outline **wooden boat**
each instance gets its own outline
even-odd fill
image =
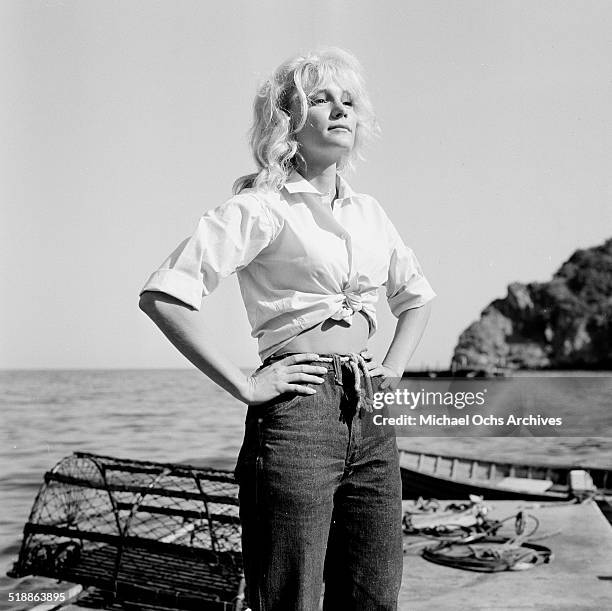
[[[575,466],[558,466],[512,463],[400,450],[400,463],[404,499],[418,498],[457,499],[467,498],[470,494],[482,496],[487,500],[565,501],[571,498],[592,494],[594,484],[600,497],[612,495],[612,469]],[[593,480],[590,486],[588,475]]]

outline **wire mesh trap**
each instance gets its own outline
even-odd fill
[[[25,527],[19,557],[9,575],[13,577],[35,574],[96,587],[103,591],[110,601],[153,603],[160,608],[215,610],[241,609],[242,565],[238,508],[238,487],[231,472],[198,468],[190,466],[123,459],[78,452],[62,460],[46,474]]]

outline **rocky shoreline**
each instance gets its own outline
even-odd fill
[[[524,284],[517,282],[510,284],[506,298],[494,300],[482,312],[479,320],[471,324],[460,336],[452,358],[451,371],[475,371],[492,372],[509,370],[593,369],[604,370],[612,369],[612,238],[603,244],[592,248],[577,251],[562,265],[549,282]]]

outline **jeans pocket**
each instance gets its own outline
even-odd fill
[[[254,407],[259,417],[265,418],[283,413],[293,408],[300,400],[306,396],[301,394],[290,392],[286,392],[264,403]]]

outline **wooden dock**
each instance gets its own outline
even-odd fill
[[[525,571],[507,571],[496,573],[479,573],[433,564],[420,557],[420,546],[409,545],[423,539],[409,536],[404,539],[409,551],[405,554],[403,580],[398,609],[402,611],[454,611],[468,609],[472,611],[510,611],[523,610],[550,611],[603,610],[612,608],[612,528],[595,502],[589,501],[582,504],[540,503],[517,501],[492,501],[486,503],[491,509],[488,518],[501,519],[515,515],[521,509],[537,518],[541,524],[533,537],[556,533],[537,542],[552,549],[554,557],[551,563],[540,565]],[[62,611],[81,611],[91,607],[91,596],[85,606],[76,602],[62,606]],[[498,533],[511,537],[514,533],[514,520],[509,520]],[[123,607],[117,604],[105,608],[117,611]],[[40,611],[54,607],[41,605]],[[53,588],[62,589],[59,583]]]
[[[406,553],[399,609],[403,611],[508,610],[530,609],[539,611],[600,610],[612,608],[612,528],[595,502],[590,501],[582,504],[536,503],[517,501],[493,501],[486,503],[492,508],[488,517],[499,519],[515,514],[522,508],[541,522],[534,537],[559,532],[549,538],[538,540],[539,544],[549,547],[555,555],[551,563],[540,565],[525,571],[507,571],[496,573],[481,573],[446,567],[429,562],[420,557],[418,548]],[[513,536],[513,523],[510,519],[498,534]],[[417,541],[415,537],[406,537],[406,543]]]

